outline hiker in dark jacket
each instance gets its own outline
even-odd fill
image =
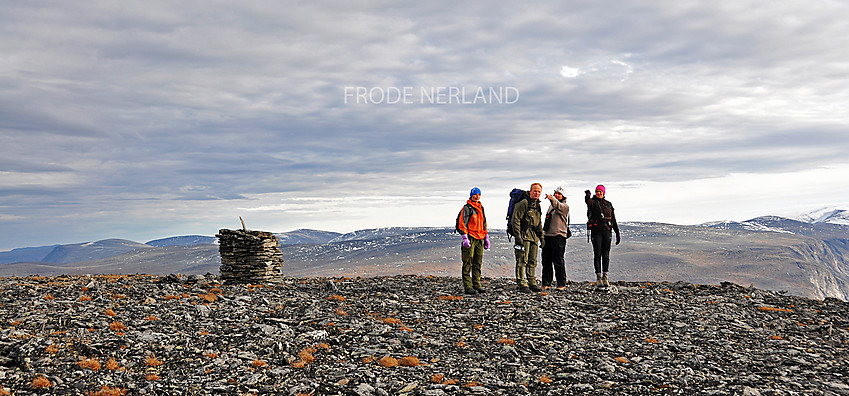
[[[612,237],[611,230],[615,232],[616,236],[616,246],[621,241],[619,228],[615,216],[614,209],[611,203],[605,199],[606,188],[602,185],[598,185],[595,190],[595,196],[591,196],[590,190],[585,190],[585,200],[588,210],[588,231],[591,237],[594,255],[594,267],[597,277],[597,285],[601,287],[605,287],[609,286],[608,274],[609,266],[609,257]]]
[[[477,294],[486,292],[481,283],[481,271],[484,249],[489,249],[490,243],[484,209],[480,201],[481,191],[477,186],[470,190],[470,197],[458,215],[457,230],[461,234],[462,276],[465,294]]]
[[[569,222],[569,206],[566,202],[565,189],[561,186],[556,189],[552,195],[548,195],[544,197],[550,201],[550,205],[546,213],[544,225],[544,236],[545,242],[542,252],[542,288],[546,289],[552,286],[552,281],[556,276],[556,285],[558,290],[565,289],[567,279],[564,257],[567,239],[570,235],[568,228]]]
[[[511,222],[511,234],[515,239],[514,249],[516,260],[516,279],[519,291],[524,293],[541,291],[541,288],[536,284],[535,271],[537,263],[538,244],[544,245],[541,219],[542,215],[539,198],[543,187],[538,183],[533,183],[529,191],[529,198],[521,200],[514,206]]]

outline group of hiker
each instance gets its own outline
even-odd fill
[[[566,240],[571,237],[570,224],[570,210],[563,186],[557,187],[551,195],[544,195],[550,204],[544,216],[540,204],[543,188],[540,183],[533,183],[528,190],[514,189],[510,194],[507,215],[507,238],[512,240],[515,257],[515,276],[518,291],[524,293],[537,292],[554,287],[558,290],[564,290],[568,279],[565,264]],[[463,286],[465,294],[477,294],[487,292],[481,282],[481,271],[484,250],[489,249],[491,243],[487,227],[487,220],[481,200],[481,188],[475,187],[470,190],[470,196],[457,217],[455,230],[461,235],[462,271]],[[598,184],[593,195],[589,190],[585,190],[585,202],[587,209],[587,224],[588,240],[593,243],[593,262],[597,286],[603,288],[610,286],[608,277],[611,246],[615,232],[615,243],[619,245],[621,238],[612,203],[605,199],[606,187]],[[541,249],[542,270],[541,285],[537,281],[535,274],[539,249]]]

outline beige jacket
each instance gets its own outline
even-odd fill
[[[569,206],[566,202],[566,198],[561,202],[552,196],[549,200],[551,204],[547,211],[547,215],[551,213],[551,221],[548,229],[545,233],[545,236],[551,236],[560,235],[566,238],[567,234],[569,211]]]

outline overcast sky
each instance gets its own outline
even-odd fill
[[[121,238],[140,241],[185,234],[213,235],[221,228],[238,228],[241,215],[250,228],[281,232],[303,227],[339,231],[388,226],[450,226],[472,186],[481,186],[491,228],[503,228],[508,191],[540,181],[546,193],[563,184],[580,223],[583,191],[604,182],[621,221],[657,221],[689,225],[712,220],[743,220],[765,214],[785,214],[849,202],[849,2],[841,0],[802,1],[564,1],[539,4],[510,1],[455,2],[343,1],[149,1],[6,2],[0,15],[0,249]]]

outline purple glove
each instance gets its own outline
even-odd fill
[[[617,233],[616,236],[616,244],[617,246],[620,242],[621,241],[620,234]]]
[[[468,248],[471,246],[469,238],[467,234],[463,234],[461,235],[462,239],[462,247],[467,248]]]
[[[484,243],[483,247],[488,250],[490,247],[490,239],[488,234],[487,234],[484,239]]]

